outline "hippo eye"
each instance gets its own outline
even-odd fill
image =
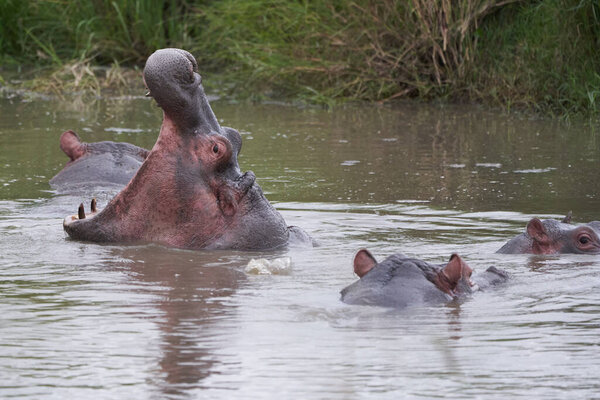
[[[215,144],[212,149],[215,154],[218,153],[219,149],[218,145],[216,144]]]
[[[584,235],[582,236],[578,239],[580,244],[585,244],[589,243],[591,239],[587,236]]]

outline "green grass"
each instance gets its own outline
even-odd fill
[[[503,105],[530,109],[534,111],[563,116],[578,114],[597,115],[600,109],[600,6],[597,0],[568,1],[564,0],[546,0],[542,2],[504,9],[485,23],[477,32],[480,40],[477,55],[465,80],[467,90],[473,98]]]
[[[357,99],[380,101],[402,97],[438,97],[450,92],[463,70],[473,46],[472,35],[476,26],[500,2],[491,0],[439,1],[420,0],[400,1],[385,0],[375,1],[320,2],[272,0],[268,2],[257,0],[224,0],[207,9],[204,15],[207,22],[205,36],[216,40],[203,40],[193,48],[203,57],[201,64],[233,73],[235,81],[243,80],[247,88],[271,88],[276,96],[293,96],[315,101],[326,99]]]
[[[438,99],[475,102],[567,117],[578,115],[597,117],[600,106],[600,12],[598,0],[353,0],[349,1],[267,0],[176,0],[116,0],[75,2],[64,0],[5,0],[0,3],[0,61],[1,65],[24,64],[37,68],[37,83],[29,86],[56,91],[63,89],[76,90],[80,88],[97,92],[99,88],[129,81],[118,77],[122,67],[142,67],[147,56],[160,47],[179,47],[188,49],[198,58],[201,68],[215,79],[206,82],[224,82],[218,88],[231,96],[256,99],[271,98],[330,104],[351,100],[386,102],[401,98]],[[110,71],[94,68],[100,66],[112,66]]]
[[[67,61],[91,59],[99,63],[110,63],[116,61],[123,63],[142,63],[154,49],[175,45],[189,47],[192,43],[192,37],[197,35],[197,31],[190,21],[195,13],[191,5],[184,1],[152,0],[111,0],[103,1],[35,0],[3,0],[0,5],[0,54],[13,56],[21,62],[61,64]]]

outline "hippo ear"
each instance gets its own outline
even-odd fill
[[[441,273],[447,278],[448,284],[449,282],[452,290],[456,284],[457,284],[465,272],[464,268],[466,265],[459,256],[457,253],[452,254],[448,263],[442,270]]]
[[[63,132],[60,138],[60,147],[63,152],[73,161],[74,161],[81,157],[85,154],[85,145],[74,131],[70,130]]]
[[[549,244],[550,240],[542,221],[537,218],[532,218],[527,225],[526,229],[527,233],[533,240],[539,244]]]
[[[571,224],[572,216],[572,211],[569,211],[566,216],[565,216],[561,222],[567,224]]]
[[[356,254],[354,258],[354,272],[361,278],[372,269],[377,263],[376,259],[373,256],[367,249],[360,249]]]

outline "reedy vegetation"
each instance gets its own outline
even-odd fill
[[[600,7],[597,0],[362,0],[346,1],[232,0],[210,1],[126,0],[74,2],[63,0],[4,0],[0,5],[0,59],[4,64],[23,63],[50,71],[50,89],[58,90],[61,82],[71,82],[68,89],[87,88],[97,91],[103,86],[126,80],[119,78],[120,66],[140,66],[156,48],[181,47],[190,50],[198,59],[203,71],[228,84],[229,95],[261,99],[266,96],[329,104],[350,99],[381,101],[410,97],[429,99],[443,98],[455,101],[474,101],[564,115],[580,114],[597,115],[600,107]],[[91,65],[112,65],[99,74]]]

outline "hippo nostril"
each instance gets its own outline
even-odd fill
[[[247,171],[247,172],[238,177],[236,180],[238,187],[243,193],[247,193],[254,184],[256,179],[256,178],[255,174],[251,171]]]
[[[198,67],[197,62],[194,56],[190,53],[186,51],[181,49],[176,49],[181,53],[189,60],[192,66],[192,72],[198,72]]]

